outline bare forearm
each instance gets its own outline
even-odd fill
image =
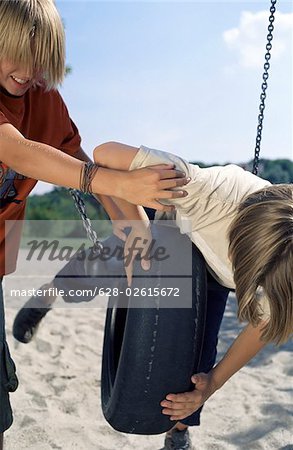
[[[264,321],[259,326],[255,328],[249,324],[236,339],[224,357],[215,368],[208,373],[200,373],[192,376],[192,381],[195,385],[195,389],[188,392],[176,394],[172,393],[168,394],[161,404],[164,408],[162,413],[171,416],[171,420],[180,420],[186,418],[196,411],[234,374],[238,371],[260,351],[266,345],[260,338]]]
[[[217,388],[219,388],[230,378],[246,364],[265,346],[265,342],[260,339],[261,335],[261,329],[264,325],[264,322],[255,328],[249,324],[240,334],[229,349],[223,359],[217,364],[213,370],[213,378],[216,384]]]
[[[130,203],[122,199],[116,197],[112,197],[117,207],[121,212],[123,216],[122,218],[123,220],[132,221],[140,221],[142,220],[146,222],[150,222],[149,221],[148,217],[143,207],[136,205]]]
[[[119,220],[124,219],[124,216],[121,210],[117,204],[112,197],[101,194],[93,194],[93,195],[98,202],[101,203],[109,217],[113,220]],[[81,147],[75,154],[75,158],[79,159],[79,160],[87,162],[92,160],[84,151]]]
[[[143,208],[130,203],[124,200],[117,197],[111,197],[100,194],[94,194],[95,199],[100,202],[111,219],[112,220],[144,220],[148,221],[148,218]],[[122,145],[123,148],[130,148],[131,155],[128,151],[128,160],[126,160],[124,152],[123,164],[127,164],[129,166],[132,159],[135,155],[137,150],[132,147],[129,147],[123,144],[112,144],[115,145]],[[82,161],[92,161],[90,157],[81,148],[73,155],[78,159]],[[103,148],[103,154],[107,154],[106,155],[109,160],[110,153],[108,150],[109,144],[102,144],[99,148]],[[117,169],[123,169],[121,161],[117,157],[116,163]],[[111,166],[108,162],[107,167],[110,168],[114,168],[114,161]],[[100,159],[97,163],[101,164]],[[121,150],[118,154],[121,155]],[[111,162],[113,159],[111,156]]]
[[[48,145],[25,139],[11,124],[2,124],[0,128],[0,161],[19,173],[28,177],[67,187],[80,188],[80,175],[82,167],[82,162]],[[113,196],[125,199],[131,203],[166,211],[170,211],[174,208],[169,205],[163,205],[157,200],[183,197],[186,193],[182,191],[171,191],[174,186],[184,186],[187,181],[182,172],[173,169],[171,164],[162,167],[143,168],[128,172],[100,167],[91,182],[92,192],[108,196]]]
[[[25,139],[21,135],[15,136],[15,134],[10,137],[9,133],[2,134],[0,130],[0,160],[15,171],[28,177],[67,187],[80,188],[80,174],[82,166],[82,162],[76,158],[70,156],[55,148],[45,144],[39,143]],[[97,175],[93,181],[93,189],[95,193],[107,195],[115,195],[117,185],[119,185],[119,180],[120,172],[108,169],[100,168]],[[2,124],[1,128],[7,126]]]

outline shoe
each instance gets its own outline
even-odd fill
[[[174,428],[169,432],[167,433],[165,438],[164,447],[162,450],[193,450],[193,448],[190,437],[188,429],[184,430],[181,431],[175,428]]]
[[[44,305],[44,302],[42,307],[42,297],[31,297],[26,303],[20,310],[17,314],[14,320],[12,333],[13,333],[14,338],[23,343],[29,343],[32,339],[36,333],[38,326],[40,322],[44,317],[52,308]]]

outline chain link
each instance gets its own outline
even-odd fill
[[[74,189],[69,189],[69,191],[73,198],[76,208],[78,211],[81,217],[83,224],[83,226],[87,234],[88,238],[93,244],[94,251],[99,253],[103,250],[103,246],[101,242],[99,240],[97,234],[93,228],[92,225],[91,221],[88,216],[86,210],[85,204],[80,194],[80,192]]]
[[[266,48],[265,61],[264,65],[263,82],[261,86],[262,91],[260,97],[261,102],[260,103],[259,110],[257,131],[255,149],[254,155],[253,168],[252,173],[257,175],[258,171],[260,150],[262,135],[264,115],[265,106],[266,92],[268,85],[267,83],[269,76],[270,63],[269,62],[271,58],[272,43],[273,37],[275,14],[276,10],[275,6],[278,0],[271,0],[270,14],[269,21],[267,40]]]

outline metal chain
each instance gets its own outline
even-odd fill
[[[274,27],[273,23],[275,19],[275,13],[276,9],[275,6],[278,0],[271,0],[270,14],[267,39],[265,59],[263,78],[263,82],[261,86],[262,91],[260,97],[261,102],[260,103],[259,110],[257,131],[253,167],[252,173],[257,175],[258,171],[259,161],[260,148],[262,136],[263,125],[265,105],[266,94],[267,86],[268,86],[267,81],[269,77],[269,73],[268,73],[270,66],[269,60],[271,59],[271,54],[273,35]]]
[[[97,234],[93,228],[92,225],[91,221],[88,216],[86,210],[85,204],[80,194],[80,192],[74,189],[69,189],[69,191],[73,198],[76,208],[78,211],[81,217],[83,224],[83,226],[87,234],[88,238],[93,244],[94,250],[95,252],[99,252],[103,250],[103,246],[101,242],[99,240]]]

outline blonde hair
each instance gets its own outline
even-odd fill
[[[270,319],[262,329],[262,339],[267,342],[271,341],[280,344],[288,340],[293,330],[293,184],[270,186],[251,194],[241,203],[236,217],[231,225],[229,232],[229,252],[232,262],[238,302],[238,316],[241,321],[248,321],[254,326],[258,325],[261,319],[261,309],[257,300],[258,296],[258,289],[262,288],[264,294],[268,300],[270,308]]]
[[[65,40],[63,24],[53,0],[0,0],[0,60],[6,60],[10,62],[20,64],[32,74],[40,73],[40,75],[45,82],[48,90],[56,87],[63,81],[65,70]]]

